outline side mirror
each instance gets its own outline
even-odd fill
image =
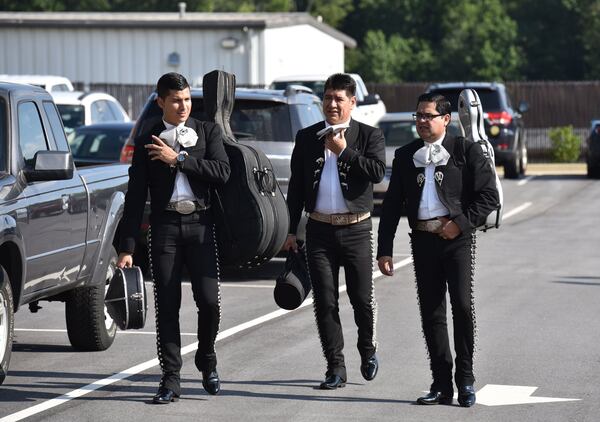
[[[527,110],[528,112],[529,107],[528,103],[524,101],[521,101],[518,106],[518,110],[521,114],[526,112]]]
[[[23,171],[27,182],[57,180],[70,180],[73,176],[74,168],[72,156],[69,151],[39,151],[34,155],[32,168],[28,167]]]
[[[365,96],[363,101],[358,102],[358,105],[373,105],[378,103],[380,99],[380,96],[377,94],[370,94],[366,96]]]

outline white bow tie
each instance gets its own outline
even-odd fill
[[[349,127],[349,123],[342,123],[344,124],[332,125],[328,126],[321,130],[317,132],[317,136],[319,140],[320,139],[330,133],[334,133],[336,134],[343,130],[343,129],[347,129]]]
[[[424,146],[415,152],[413,156],[413,160],[415,167],[425,167],[432,163],[437,166],[446,165],[450,157],[450,155],[447,151],[442,145],[438,144],[433,144],[425,142]]]
[[[174,147],[176,142],[177,142],[182,146],[186,148],[195,146],[198,138],[196,132],[192,129],[185,126],[179,126],[167,129],[160,133],[159,137],[166,143],[172,147]]]

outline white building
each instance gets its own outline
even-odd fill
[[[74,82],[118,84],[154,84],[161,74],[171,71],[182,73],[192,82],[213,69],[221,69],[235,74],[239,85],[268,85],[274,78],[288,74],[334,73],[344,71],[344,47],[352,48],[357,45],[353,39],[305,13],[176,13],[16,12],[0,12],[0,74],[46,74],[66,76]]]

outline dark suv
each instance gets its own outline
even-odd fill
[[[471,82],[454,82],[452,83],[443,83],[430,85],[426,91],[442,94],[451,102],[453,112],[457,112],[458,98],[461,91],[466,88],[475,89],[480,97],[484,114],[484,126],[490,142],[494,146],[496,164],[504,167],[504,177],[511,179],[515,179],[525,174],[527,165],[527,147],[522,116],[528,109],[528,104],[522,100],[515,110],[503,83]]]

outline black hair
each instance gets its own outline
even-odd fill
[[[324,87],[324,91],[327,91],[328,89],[339,90],[345,90],[349,98],[355,96],[356,92],[356,83],[354,79],[348,74],[341,73],[337,73],[330,76],[326,81]]]
[[[425,93],[418,97],[417,105],[422,102],[432,102],[436,104],[436,111],[442,115],[451,114],[451,103],[447,100],[445,96],[437,93]]]
[[[189,88],[189,84],[183,75],[175,72],[171,72],[165,74],[160,77],[157,83],[156,90],[159,97],[164,99],[168,96],[171,90],[180,91]]]

